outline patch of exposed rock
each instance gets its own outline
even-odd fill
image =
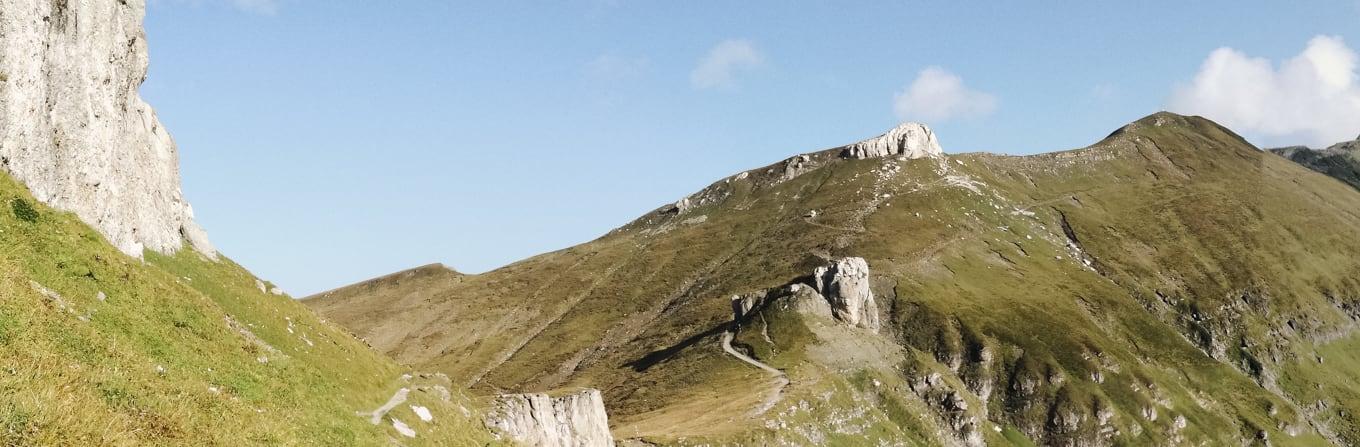
[[[867,262],[863,258],[855,257],[848,257],[835,260],[830,264],[816,269],[813,276],[816,290],[830,303],[835,318],[849,324],[876,331],[880,328],[879,313],[873,293],[870,288],[869,269]]]
[[[150,107],[137,95],[140,84],[145,80],[148,64],[146,40],[142,24],[146,0],[100,0],[60,1],[0,0],[0,168],[25,184],[39,201],[74,213],[97,230],[124,253],[140,258],[144,247],[164,254],[178,251],[186,240],[197,251],[212,258],[217,255],[181,193],[176,146]]]
[[[814,269],[811,285],[794,282],[783,287],[760,291],[732,297],[734,322],[739,324],[761,303],[779,300],[789,300],[795,310],[806,315],[813,315],[837,320],[846,324],[877,331],[881,328],[878,305],[870,288],[870,273],[867,261],[858,257],[848,257],[834,260],[830,264]]]
[[[935,135],[927,126],[917,123],[909,122],[902,124],[882,135],[847,146],[842,153],[842,157],[858,159],[878,158],[892,156],[902,156],[912,159],[942,155],[942,150]]]
[[[521,444],[534,447],[593,447],[614,445],[601,393],[595,389],[583,389],[572,393],[556,396],[538,393],[501,395],[496,398],[485,420],[485,424],[499,434]]]

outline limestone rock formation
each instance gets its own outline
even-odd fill
[[[98,0],[64,1],[0,0],[0,167],[27,185],[37,199],[60,209],[71,211],[103,234],[123,252],[140,258],[144,247],[162,253],[175,252],[187,241],[199,252],[214,258],[216,253],[181,193],[176,146],[150,107],[137,94],[147,74],[148,58],[142,21],[146,0]]]
[[[614,442],[610,431],[601,393],[595,389],[583,389],[572,393],[558,396],[537,393],[525,394],[510,394],[498,396],[486,418],[486,425],[501,434],[521,444],[533,447],[588,447],[613,446]]]
[[[835,318],[849,324],[877,331],[880,326],[878,308],[869,284],[869,268],[864,258],[848,257],[835,260],[829,265],[817,268],[814,273],[815,288],[830,304]]]
[[[801,284],[794,283],[786,288],[786,294],[792,298],[792,303],[795,310],[802,314],[818,316],[826,318],[833,318],[834,314],[829,301],[819,293],[811,287]]]
[[[893,156],[902,156],[912,159],[943,155],[942,150],[935,135],[927,126],[917,123],[910,122],[901,124],[883,135],[846,146],[841,155],[846,158],[863,159]]]

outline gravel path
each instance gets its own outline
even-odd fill
[[[731,331],[725,331],[722,336],[721,343],[723,350],[727,353],[751,365],[761,369],[769,373],[776,378],[778,383],[771,394],[752,413],[753,417],[763,414],[773,407],[782,397],[783,390],[790,382],[785,373],[766,364],[752,358],[737,351],[730,345],[735,334]]]

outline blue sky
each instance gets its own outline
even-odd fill
[[[421,264],[440,261],[465,272],[482,272],[529,256],[586,241],[727,175],[795,155],[873,137],[904,119],[922,121],[934,128],[947,152],[985,151],[1024,154],[1082,147],[1126,123],[1161,109],[1201,113],[1227,123],[1260,145],[1322,142],[1360,133],[1360,88],[1353,49],[1360,48],[1360,2],[1091,2],[654,2],[619,0],[460,3],[437,1],[151,0],[146,23],[153,66],[142,92],[179,143],[185,192],[215,243],[230,257],[299,296]]]

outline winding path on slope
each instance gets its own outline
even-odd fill
[[[383,417],[390,411],[407,400],[410,389],[403,386],[395,392],[384,405],[370,412],[358,411],[356,415],[362,417],[367,417],[373,425],[377,425],[381,423]]]
[[[731,343],[735,334],[731,331],[725,331],[722,336],[721,343],[723,350],[727,353],[745,362],[770,373],[776,376],[784,376],[783,372],[737,351],[732,347]]]
[[[742,361],[767,372],[777,379],[778,383],[771,395],[762,402],[762,404],[753,411],[752,415],[757,416],[763,414],[774,406],[782,397],[783,390],[790,382],[784,372],[739,352],[732,347],[731,342],[734,337],[734,332],[730,330],[723,332],[721,339],[721,346],[724,351]]]

